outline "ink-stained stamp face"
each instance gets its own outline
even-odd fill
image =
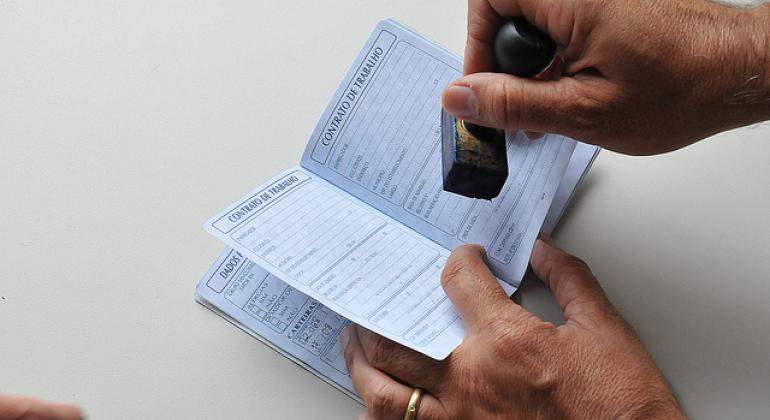
[[[472,198],[491,199],[499,195],[508,176],[506,144],[506,138],[503,130],[480,126],[456,119],[446,112],[442,110],[442,143],[443,189]]]

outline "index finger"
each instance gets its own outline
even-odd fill
[[[494,56],[494,41],[498,30],[505,18],[522,16],[529,22],[551,36],[557,43],[564,47],[570,40],[573,26],[575,22],[574,7],[560,0],[514,0],[469,0],[468,4],[467,33],[467,39],[464,60],[464,75],[476,73],[496,71],[496,62]]]
[[[464,61],[464,75],[482,72],[493,72],[496,68],[493,49],[493,45],[496,33],[502,22],[502,16],[495,11],[487,0],[469,0],[468,4],[467,25],[467,37]]]
[[[556,247],[548,236],[541,236],[536,242],[531,259],[531,266],[536,275],[548,285],[553,292],[555,298],[563,310],[565,323],[576,323],[582,326],[595,325],[597,320],[609,319],[617,321],[617,315],[614,308],[586,263],[574,256]]]
[[[469,329],[482,328],[508,311],[520,312],[513,315],[523,315],[528,311],[511,301],[485,263],[483,248],[477,245],[464,245],[454,250],[447,261],[441,277],[442,285],[447,295],[454,305],[460,316]]]

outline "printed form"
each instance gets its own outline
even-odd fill
[[[340,333],[349,321],[320,303],[287,284],[230,248],[226,248],[200,281],[196,290],[196,297],[198,301],[270,347],[341,391],[360,402],[348,374],[340,341]],[[598,150],[595,146],[578,144],[559,187],[543,227],[543,231],[551,232],[564,211],[576,187],[592,163]]]
[[[353,398],[358,399],[348,374],[339,337],[341,331],[350,321],[292,287],[249,260],[236,251],[228,248],[220,256],[204,276],[196,290],[196,298],[203,304],[232,322],[237,326]]]
[[[206,224],[206,229],[269,273],[343,317],[434,358],[443,360],[462,340],[465,328],[440,286],[440,275],[451,249],[465,243],[479,243],[486,247],[491,268],[509,294],[515,290],[526,270],[533,245],[575,148],[576,141],[553,134],[533,143],[517,132],[509,135],[509,178],[500,196],[492,201],[475,200],[442,191],[439,136],[440,95],[445,86],[460,75],[461,63],[456,56],[396,22],[388,19],[378,25],[320,118],[298,168],[286,171],[219,213]]]
[[[525,273],[532,247],[577,142],[564,136],[548,135],[540,141],[530,141],[520,132],[512,133],[508,139],[509,178],[499,196],[491,201],[477,200],[446,192],[442,190],[440,134],[441,95],[444,88],[461,75],[462,63],[457,56],[395,21],[380,22],[322,116],[303,155],[302,166],[448,249],[468,243],[485,245],[492,270],[498,277],[516,287]]]
[[[281,175],[210,221],[207,229],[245,256],[295,288],[312,297],[346,318],[437,359],[444,359],[463,339],[463,326],[440,285],[440,274],[450,252],[322,179],[301,168],[295,168]]]

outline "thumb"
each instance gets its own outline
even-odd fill
[[[465,76],[449,85],[444,91],[442,100],[445,110],[458,118],[483,126],[501,128],[511,131],[518,130],[557,133],[580,138],[582,134],[588,132],[594,114],[603,101],[591,98],[597,96],[601,91],[603,81],[599,79],[564,77],[557,80],[543,80],[525,79],[505,74],[495,73],[476,73]]]
[[[441,276],[442,286],[464,322],[470,328],[486,326],[492,319],[499,319],[501,314],[509,310],[525,311],[524,309],[513,303],[498,282],[485,263],[485,249],[478,245],[464,245],[454,250],[448,259]]]
[[[569,254],[555,246],[548,237],[542,236],[536,242],[531,259],[531,266],[536,275],[550,287],[556,299],[564,313],[565,323],[574,322],[584,326],[592,325],[599,321],[607,319],[615,319],[618,315],[585,262],[574,256]]]

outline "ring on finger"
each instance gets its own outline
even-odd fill
[[[413,391],[407,406],[406,412],[404,416],[404,420],[417,420],[417,414],[424,392],[421,388],[415,387]]]

